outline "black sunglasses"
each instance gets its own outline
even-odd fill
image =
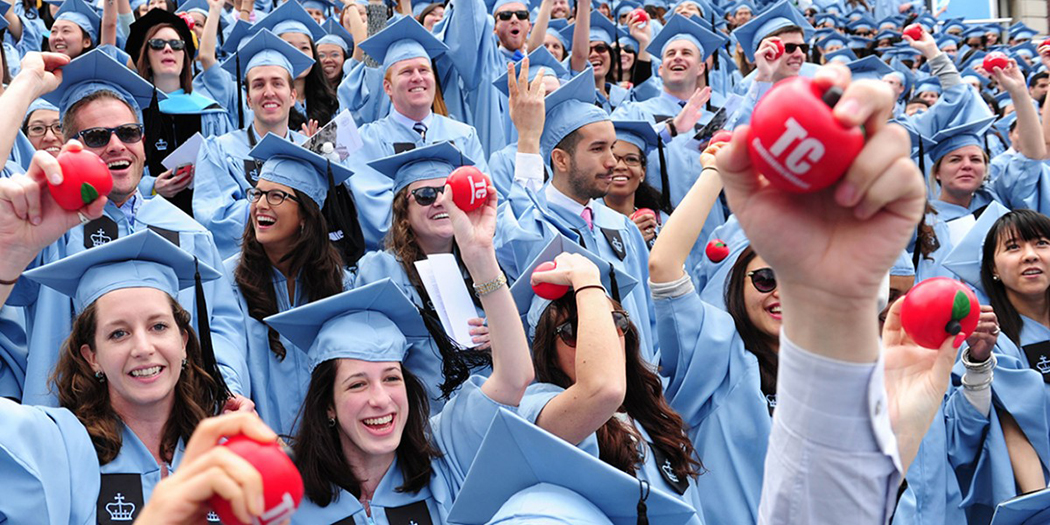
[[[576,342],[577,320],[570,320],[556,327],[555,332],[568,347],[576,348]],[[615,309],[612,313],[614,323],[618,331],[621,336],[629,331],[631,327],[630,318],[628,312]]]
[[[125,124],[114,128],[99,127],[86,129],[79,132],[76,136],[82,141],[84,145],[90,148],[102,148],[108,144],[112,135],[115,133],[119,140],[125,144],[132,144],[141,141],[143,137],[143,125],[139,124]]]
[[[607,44],[602,43],[598,43],[590,47],[590,52],[593,52],[601,54],[610,53],[611,49]]]
[[[410,192],[418,204],[422,206],[430,206],[435,202],[439,193],[443,193],[444,186],[426,186],[424,187],[420,187],[415,189]]]
[[[529,12],[525,10],[519,10],[517,11],[504,11],[497,14],[496,15],[497,18],[502,21],[509,21],[512,17],[516,16],[520,21],[525,21],[529,20],[530,16]]]
[[[163,50],[166,45],[170,45],[171,48],[176,51],[183,50],[185,47],[185,42],[180,39],[174,39],[168,40],[156,38],[148,40],[148,45],[155,50]]]
[[[788,55],[794,53],[796,49],[800,49],[803,54],[809,53],[810,48],[809,44],[805,44],[785,43],[784,45],[785,51]]]
[[[747,273],[751,280],[752,284],[756,290],[762,293],[770,293],[777,289],[777,283],[773,269],[767,267],[751,271]]]

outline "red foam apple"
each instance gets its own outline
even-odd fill
[[[1050,45],[1050,38],[1048,38],[1037,44],[1037,49],[1044,47],[1042,46]]]
[[[710,144],[720,143],[724,142],[727,143],[731,141],[732,137],[732,132],[728,130],[720,130],[713,135],[710,141]]]
[[[639,208],[634,212],[630,215],[630,219],[634,220],[636,218],[643,215],[650,215],[654,217],[657,215],[653,210],[646,208]]]
[[[1004,70],[1009,64],[1009,58],[1002,52],[995,51],[987,54],[984,58],[982,64],[983,69],[989,73],[989,74],[993,72],[993,68],[997,67]]]
[[[901,323],[903,328],[916,343],[927,348],[938,349],[948,336],[954,335],[965,339],[974,331],[978,323],[980,312],[980,306],[974,293],[962,282],[946,277],[935,277],[920,282],[907,293],[901,307]]]
[[[650,17],[646,11],[642,8],[637,8],[630,12],[630,17],[635,20],[643,22],[648,22],[650,19]]]
[[[922,40],[925,31],[922,25],[916,23],[908,25],[904,30],[903,34],[911,38],[916,41]]]
[[[263,483],[265,510],[263,514],[253,521],[253,525],[267,525],[276,524],[290,517],[298,507],[304,494],[304,488],[301,475],[290,458],[277,443],[263,443],[239,434],[222,444],[248,461],[260,473]],[[224,524],[243,524],[234,514],[228,501],[217,495],[211,498],[211,506]]]
[[[784,43],[778,39],[774,39],[770,41],[775,47],[775,51],[772,60],[775,60],[781,57],[785,52],[785,48]]]
[[[451,187],[453,200],[460,209],[466,212],[472,211],[482,206],[487,201],[488,193],[487,188],[490,184],[490,179],[474,166],[461,166],[453,171],[445,182]]]
[[[536,295],[544,299],[551,300],[556,300],[562,297],[568,292],[570,286],[544,282],[532,284],[533,291]],[[555,261],[547,261],[537,266],[533,273],[543,272],[553,270],[557,267]]]
[[[51,194],[59,205],[64,209],[71,211],[75,211],[92,202],[101,196],[108,195],[113,185],[112,177],[106,164],[99,156],[92,152],[81,149],[75,149],[71,147],[59,154],[57,158],[62,172],[63,182],[58,185],[48,183]]]
[[[859,127],[842,125],[833,115],[832,109],[841,94],[840,88],[833,87],[826,90],[816,85],[808,78],[797,76],[779,82],[758,102],[753,111],[748,139],[750,157],[754,165],[774,186],[784,191],[803,193],[815,192],[827,187],[842,177],[864,146],[864,135]]]
[[[728,257],[730,250],[726,243],[719,239],[714,239],[708,243],[705,249],[705,253],[710,260],[715,263],[719,263]]]

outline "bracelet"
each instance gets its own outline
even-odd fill
[[[975,363],[970,360],[969,348],[967,348],[962,352],[961,360],[967,370],[976,373],[982,373],[995,368],[997,364],[997,359],[994,353],[991,353],[988,359],[983,362]]]
[[[971,391],[983,390],[989,388],[994,378],[994,372],[989,371],[986,379],[978,383],[969,382],[970,374],[968,373],[963,375],[961,382],[964,388]]]
[[[7,286],[15,285],[18,281],[20,277],[20,275],[14,279],[9,281],[1,279],[0,280],[0,285]]]
[[[671,138],[675,138],[678,134],[678,132],[672,120],[671,121],[670,119],[666,121]]]
[[[473,286],[476,296],[480,298],[492,293],[508,283],[504,273],[500,271],[500,274],[493,280],[480,284],[474,283]]]
[[[585,285],[575,289],[574,292],[574,297],[581,291],[594,288],[595,289],[600,289],[603,293],[607,295],[607,292],[603,285],[599,284],[591,284],[589,285]]]

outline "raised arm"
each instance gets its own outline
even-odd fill
[[[361,63],[364,59],[364,51],[357,43],[362,42],[369,37],[366,25],[354,3],[349,3],[344,6],[344,11],[342,15],[343,25],[346,30],[351,34],[355,43],[354,50],[352,58]]]
[[[22,59],[19,74],[15,76],[0,96],[0,115],[8,115],[8,124],[0,127],[0,159],[8,159],[21,128],[21,121],[33,100],[55,89],[61,82],[60,68],[69,62],[69,58],[65,55],[57,53],[42,53],[37,52],[28,54]]]
[[[116,0],[104,0],[103,3],[101,30],[99,45],[116,45],[117,39],[117,17]]]
[[[667,222],[660,234],[650,253],[649,262],[650,280],[654,283],[672,282],[682,277],[686,260],[692,248],[697,241],[709,213],[722,189],[722,182],[715,164],[714,154],[726,143],[718,143],[708,147],[700,158],[702,167],[700,175]]]
[[[1047,156],[1047,147],[1043,133],[1043,129],[1028,89],[1025,77],[1014,59],[1009,59],[1009,64],[1005,69],[995,68],[990,73],[1009,94],[1013,102],[1017,118],[1016,122],[1018,141],[1013,145],[1016,150],[1029,159],[1041,160]]]
[[[590,4],[585,3],[579,3],[577,10],[574,29],[572,39],[572,48],[570,56],[570,69],[572,73],[582,72],[587,67],[590,50],[590,17],[592,16]],[[604,16],[599,13],[597,16]]]
[[[209,11],[203,28],[198,55],[201,62],[202,70],[208,70],[217,63],[216,53],[217,39],[224,4],[224,0],[208,0]]]
[[[532,25],[531,31],[528,39],[526,52],[537,49],[544,45],[544,41],[550,18],[552,7],[552,0],[544,0],[541,4],[539,12],[535,21]]]
[[[527,386],[533,381],[534,373],[531,356],[522,323],[505,277],[498,264],[493,243],[496,225],[497,195],[496,189],[490,184],[487,188],[488,198],[485,205],[467,214],[459,209],[451,198],[452,190],[447,184],[436,202],[447,210],[454,228],[456,243],[463,261],[475,283],[488,322],[492,354],[492,373],[480,388],[491,399],[501,404],[515,406],[519,404]],[[493,286],[494,290],[483,292]]]

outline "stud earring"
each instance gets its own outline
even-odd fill
[[[336,424],[336,420],[333,418],[329,417],[327,421],[328,427],[330,428],[334,428]]]
[[[1000,279],[1001,278],[997,275],[992,275],[992,279],[995,281],[999,281]]]
[[[96,379],[99,383],[104,383],[106,382],[106,378],[105,374],[101,371],[96,371],[94,375]]]

